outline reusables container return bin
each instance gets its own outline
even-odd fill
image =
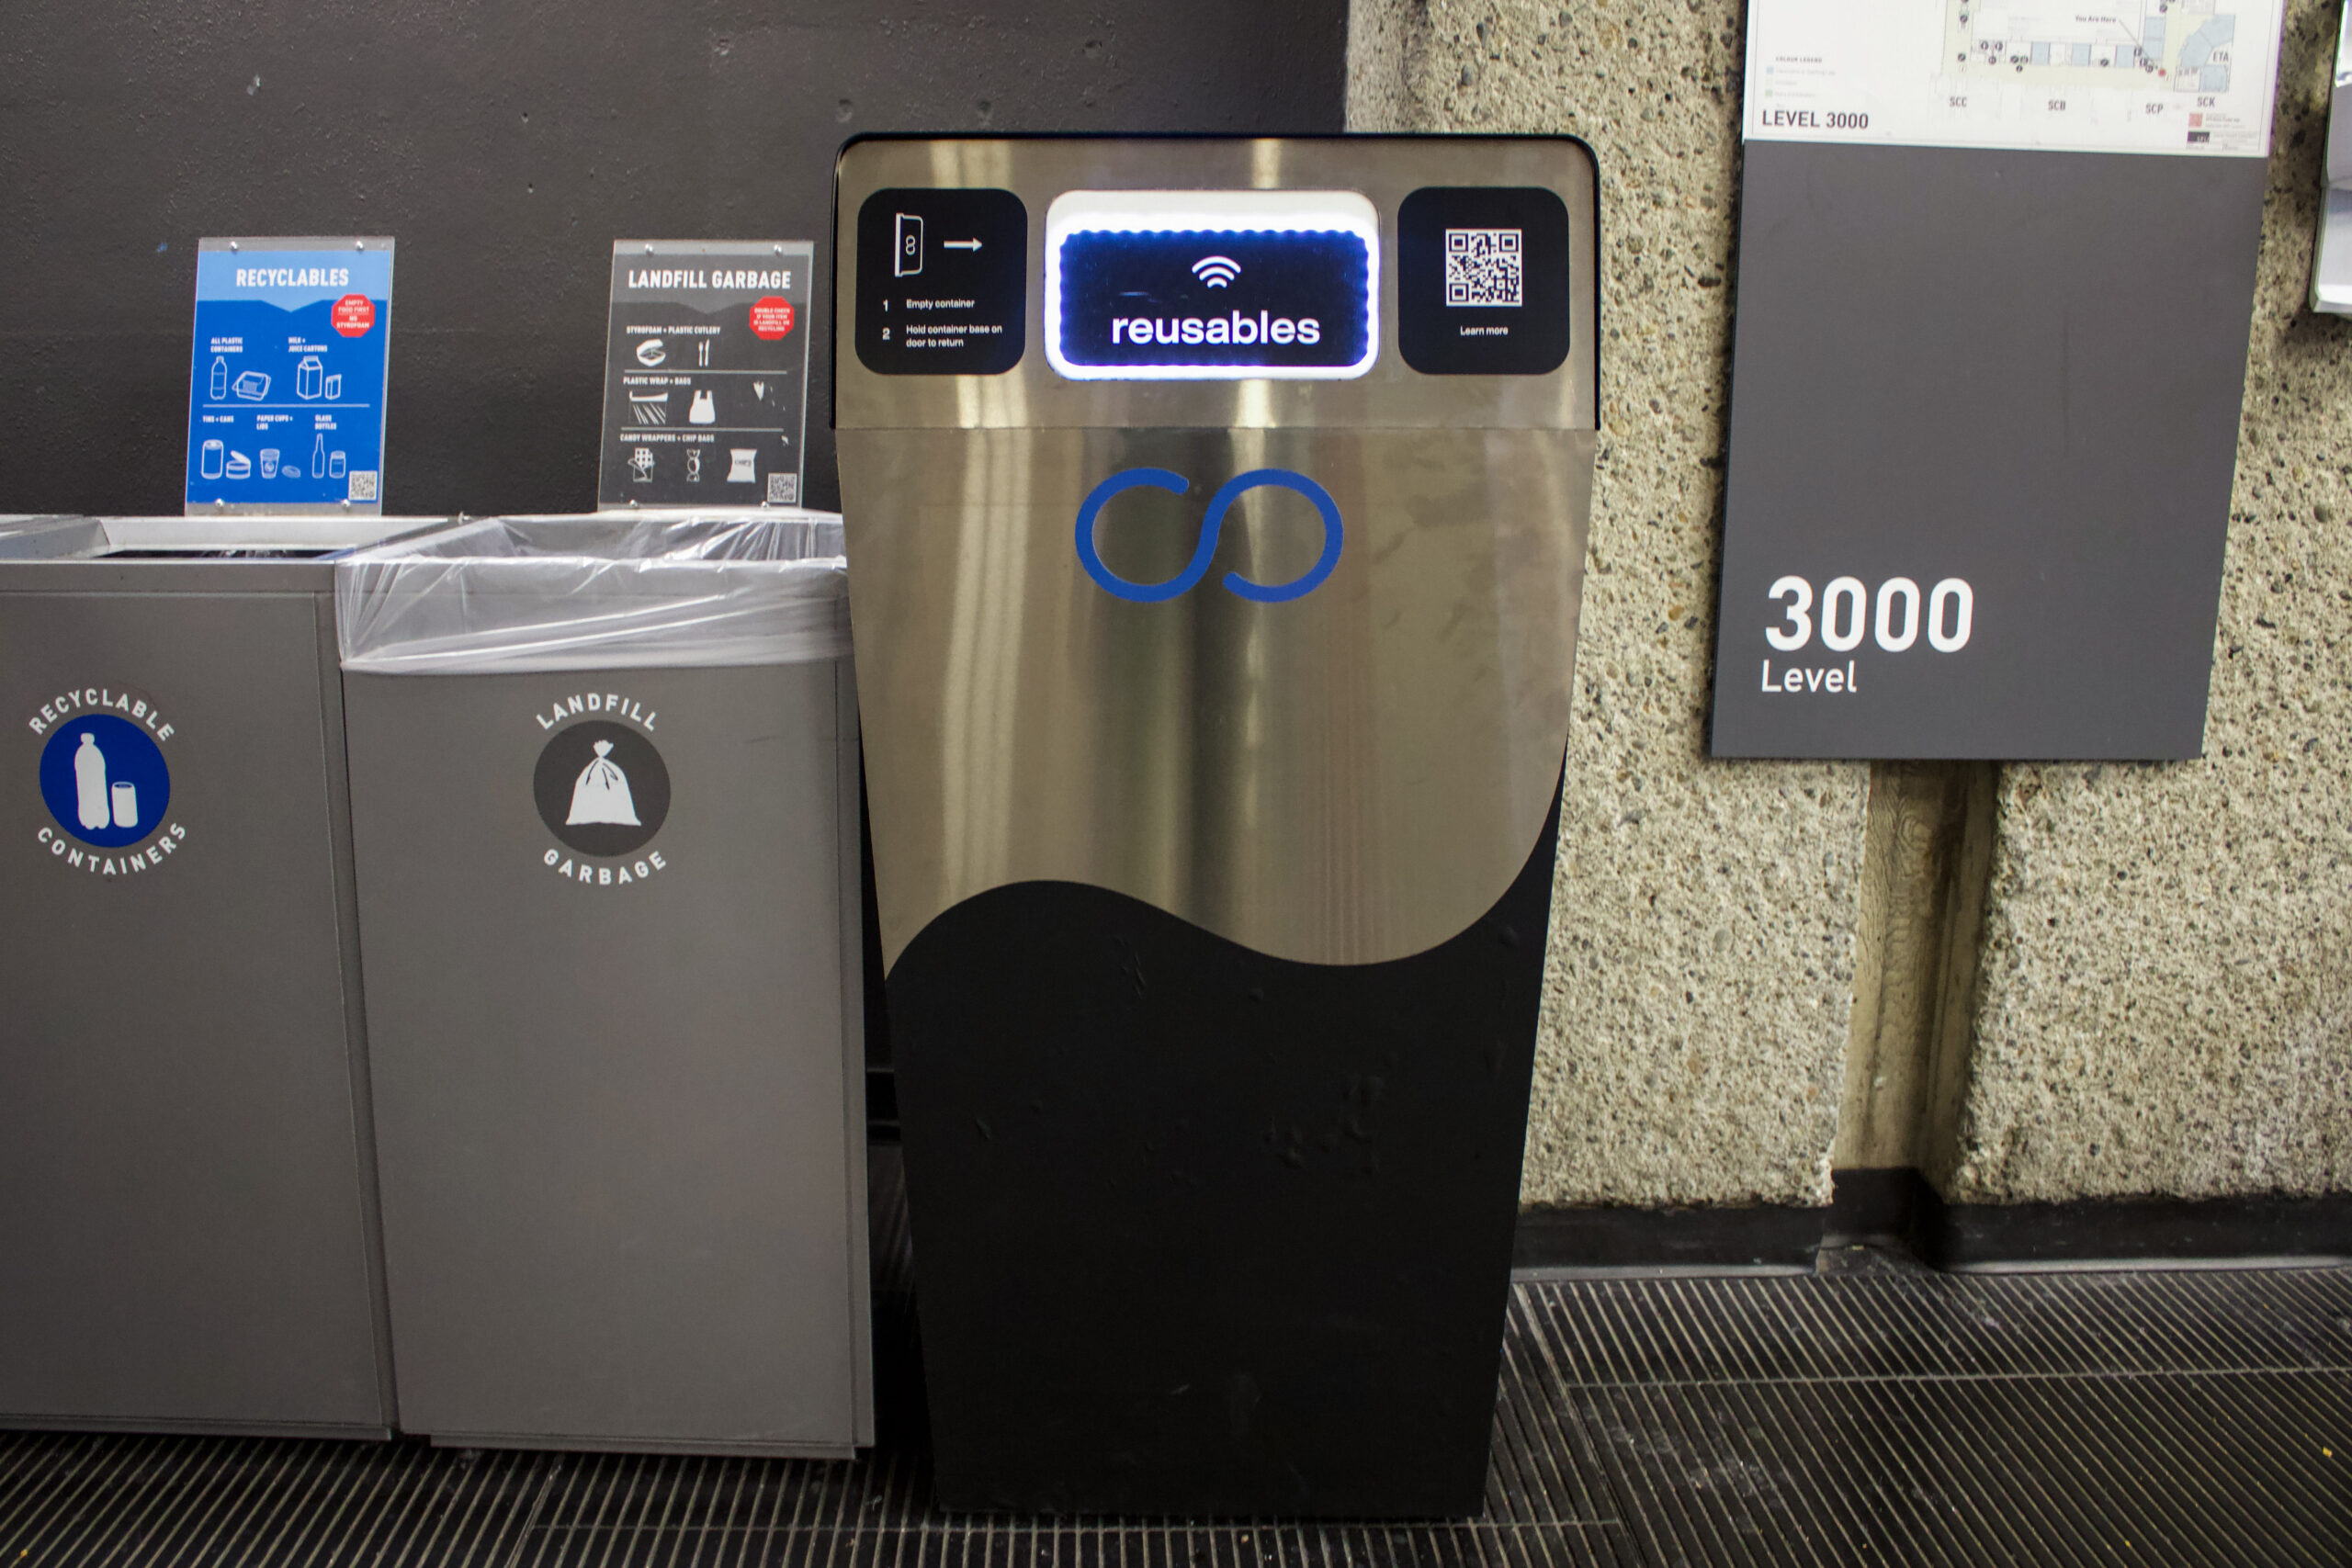
[[[870,1438],[855,724],[840,525],[831,515],[791,512],[728,516],[519,518],[481,522],[345,564],[339,600],[394,1349],[403,1429],[455,1443],[844,1455]]]
[[[332,590],[332,554],[422,524],[389,518],[160,518],[57,520],[0,529],[0,699],[16,739],[0,780],[8,865],[0,912],[0,989],[10,1017],[0,1061],[0,1424],[383,1436],[393,1422],[376,1230]]]

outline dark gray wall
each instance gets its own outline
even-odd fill
[[[594,504],[609,243],[616,237],[806,237],[819,241],[818,299],[826,300],[832,157],[851,134],[891,130],[1318,132],[1342,127],[1345,0],[1094,1],[831,0],[797,6],[594,0],[498,6],[138,0],[105,6],[19,0],[0,43],[0,511],[176,512],[180,505],[196,238],[207,234],[387,233],[398,238],[386,480],[387,509],[409,513],[590,508]],[[827,414],[831,310],[821,306],[812,355],[811,503],[838,505]]]

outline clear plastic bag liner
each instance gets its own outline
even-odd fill
[[[753,513],[626,513],[485,519],[355,552],[336,563],[337,624],[342,666],[352,671],[401,674],[502,673],[582,669],[775,665],[835,660],[851,651],[845,560],[839,514],[777,510]]]

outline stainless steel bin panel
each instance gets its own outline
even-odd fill
[[[14,850],[0,916],[0,986],[10,1017],[0,1057],[0,1418],[14,1423],[380,1430],[390,1421],[379,1364],[368,1206],[346,998],[348,921],[339,910],[339,680],[322,593],[157,592],[157,568],[73,563],[0,569],[0,708],[15,728],[16,763],[0,771],[0,821]],[[168,719],[169,818],[185,830],[163,863],[131,873],[127,855],[50,848],[57,827],[38,784],[44,734],[29,727],[62,693],[130,687]],[[51,584],[108,582],[114,592],[12,592],[30,573]]]
[[[1375,963],[1434,948],[1486,913],[1521,870],[1552,807],[1566,744],[1595,436],[1555,430],[843,431],[838,434],[862,566],[851,578],[864,690],[876,718],[866,736],[883,953],[890,964],[935,917],[988,889],[1036,880],[1070,880],[1126,894],[1258,951],[1313,964]],[[1327,487],[1351,531],[1329,582],[1293,603],[1257,605],[1208,581],[1173,604],[1129,604],[1087,583],[1073,545],[1073,521],[1101,476],[1151,466],[1193,479],[1190,494],[1131,491],[1092,530],[1107,565],[1136,581],[1173,578],[1194,550],[1208,494],[1225,476],[1268,467],[1308,472]],[[1270,582],[1295,578],[1314,562],[1324,534],[1306,501],[1268,487],[1234,506],[1216,568]]]
[[[872,1437],[865,1357],[865,1269],[859,1035],[844,1028],[845,957],[842,877],[855,874],[854,711],[844,665],[457,676],[347,676],[355,825],[393,1337],[403,1427],[447,1441],[842,1453]],[[548,716],[592,692],[604,716],[643,729],[671,781],[669,814],[645,846],[600,868],[662,863],[640,879],[582,885],[535,801],[532,781],[544,748],[577,717]]]

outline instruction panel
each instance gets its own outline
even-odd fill
[[[1756,0],[1750,10],[1744,131],[1752,140],[2267,157],[2282,14],[2281,0]]]
[[[380,513],[389,326],[394,243],[390,238],[206,238],[199,241],[185,492],[186,512],[295,513],[322,509]]]
[[[798,504],[802,495],[813,242],[714,242],[616,241],[614,245],[599,507]]]

